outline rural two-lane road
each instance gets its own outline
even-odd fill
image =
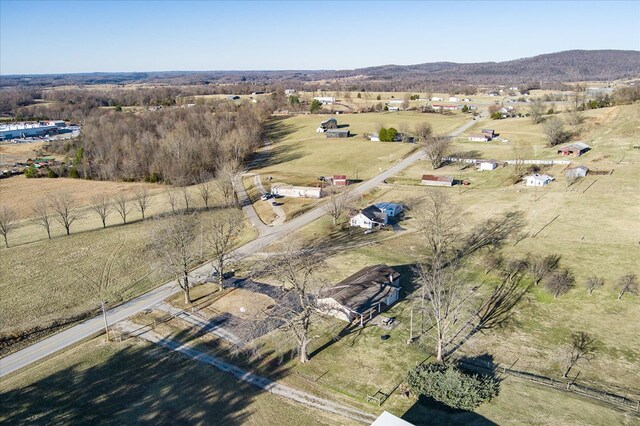
[[[104,326],[102,316],[97,316],[27,347],[0,360],[0,378],[54,353],[102,331]],[[232,254],[233,259],[239,260],[259,251],[275,241],[292,234],[296,231],[326,214],[321,206],[277,227],[266,227],[260,223],[254,223],[260,234],[258,238],[236,249]],[[107,314],[109,323],[114,324],[153,306],[180,290],[175,281],[171,281],[159,287],[108,311]],[[397,174],[422,158],[425,154],[421,149],[384,171],[355,187],[353,193],[361,195],[371,190],[387,179]],[[192,271],[191,275],[196,278],[207,276],[211,269],[209,262]],[[467,122],[452,132],[450,136],[454,137],[459,135],[477,122],[472,120]],[[255,214],[248,217],[253,222],[259,220]],[[249,204],[243,210],[252,209]]]

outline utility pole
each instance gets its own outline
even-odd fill
[[[109,341],[110,341],[109,331],[107,317],[106,313],[105,304],[104,300],[101,300],[101,305],[103,316],[105,330],[106,336],[106,340]]]

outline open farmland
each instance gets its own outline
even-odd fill
[[[161,271],[159,262],[150,249],[149,240],[153,227],[162,226],[162,220],[145,220],[122,226],[110,226],[105,229],[74,233],[68,236],[42,240],[25,245],[2,250],[0,258],[0,290],[4,294],[0,301],[0,321],[2,333],[16,333],[39,325],[46,326],[56,320],[62,320],[96,310],[99,304],[95,288],[96,282],[108,284],[109,302],[113,304],[139,295],[173,278]],[[255,237],[253,228],[247,225],[235,244],[240,245]],[[205,230],[208,222],[218,213],[214,210],[198,213]],[[210,257],[206,238],[201,238],[203,260]],[[25,250],[30,254],[24,257]]]
[[[365,138],[365,133],[373,133],[378,131],[380,127],[393,127],[411,134],[418,123],[428,122],[436,134],[443,134],[452,131],[469,119],[469,115],[448,115],[402,112],[398,113],[337,115],[339,125],[347,125],[354,136],[344,139],[328,139],[323,133],[315,133],[320,122],[331,116],[325,115],[316,115],[296,116],[275,121],[271,127],[272,145],[262,149],[269,152],[265,162],[252,171],[261,175],[266,189],[270,189],[269,182],[306,186],[315,186],[318,182],[318,177],[344,173],[351,180],[366,180],[385,170],[418,148],[416,144],[372,142]],[[289,219],[312,205],[305,200],[296,200],[287,197],[282,204]],[[250,184],[251,180],[245,178],[245,186]],[[272,217],[266,217],[267,224]]]

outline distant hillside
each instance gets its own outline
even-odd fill
[[[388,65],[348,70],[291,70],[269,71],[202,71],[194,72],[184,71],[162,72],[95,73],[51,75],[18,75],[0,76],[0,87],[19,86],[41,87],[80,84],[117,84],[148,83],[174,85],[183,85],[227,83],[262,84],[285,83],[305,83],[329,80],[340,86],[350,86],[357,80],[358,87],[383,84],[399,90],[431,83],[436,84],[516,84],[536,81],[551,83],[596,80],[613,80],[640,77],[640,51],[604,50],[571,50],[503,62],[467,63],[438,62],[404,66]]]
[[[366,68],[355,70],[357,74],[365,75],[371,78],[386,78],[392,76],[413,78],[420,77],[435,81],[442,80],[455,80],[467,82],[472,84],[534,81],[557,82],[596,80],[613,80],[640,76],[640,51],[602,50],[573,50],[502,62],[494,62],[462,64],[447,62],[432,63],[404,66],[391,65]]]

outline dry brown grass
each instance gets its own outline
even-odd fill
[[[210,307],[220,312],[226,312],[243,319],[251,319],[255,318],[268,307],[275,303],[273,299],[263,294],[253,292],[242,289],[234,289],[212,303]]]

